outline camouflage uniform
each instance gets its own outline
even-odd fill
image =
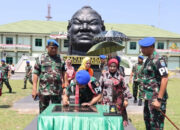
[[[140,72],[143,64],[136,63],[133,67],[132,73],[133,72],[134,73],[133,76],[133,97],[136,98],[137,98],[138,89],[139,87],[139,99],[142,99],[143,97],[143,88],[139,81],[138,82],[138,78],[140,78]]]
[[[2,81],[2,73],[0,69],[0,85]],[[0,88],[0,97],[2,93],[2,88]]]
[[[53,57],[51,57],[46,53],[44,53],[36,59],[36,63],[34,67],[34,71],[33,73],[38,75],[39,77],[39,94],[40,102],[39,100],[40,113],[49,106],[50,99],[52,103],[61,103],[62,85],[62,72],[65,72],[65,64],[61,62],[60,55],[57,55]]]
[[[32,82],[32,72],[29,74],[30,71],[32,71],[32,66],[31,65],[25,67],[25,70],[26,70],[26,74],[24,79],[24,88],[26,88],[26,83],[27,83],[27,81],[29,79],[29,81],[30,83],[33,84],[33,82]],[[29,75],[28,75],[29,74]]]
[[[3,86],[3,82],[4,82],[9,90],[10,94],[12,91],[12,89],[9,83],[8,74],[8,73],[10,70],[8,65],[4,64],[0,66],[0,70],[2,73],[2,82],[0,82],[0,88],[1,90]]]
[[[160,88],[161,80],[162,77],[168,75],[167,65],[166,64],[165,60],[160,57],[157,53],[158,52],[154,51],[151,57],[152,58],[147,58],[144,64],[141,72],[142,76],[142,77],[140,80],[143,86],[143,96],[145,100],[144,109],[144,118],[147,130],[153,130],[158,129],[162,130],[164,126],[164,118],[165,118],[161,113],[161,112],[155,109],[153,109],[151,104],[155,98],[156,99],[157,99]],[[168,97],[167,92],[165,92],[163,99],[163,101],[160,108],[165,114],[166,111],[166,101]]]
[[[106,72],[102,74],[99,81],[102,88],[103,95],[102,104],[104,104],[111,105],[116,104],[117,108],[119,113],[121,113],[123,117],[123,120],[128,120],[127,115],[126,108],[123,106],[124,100],[128,100],[128,98],[130,94],[126,85],[125,84],[124,79],[121,75],[119,71],[118,71],[112,76],[109,71],[106,71]]]
[[[100,85],[98,81],[97,81],[95,77],[91,77],[90,82],[86,85],[88,86],[84,88],[80,88],[79,91],[79,104],[86,103],[84,102],[89,102],[94,98],[92,97],[99,95],[97,94],[101,94],[102,90]],[[75,83],[77,82],[72,81],[70,85],[67,87],[66,88],[66,93],[68,96],[73,95],[75,95],[75,89],[77,84]]]
[[[100,71],[101,69],[101,73],[108,70],[108,68],[107,63],[100,63],[99,66]]]

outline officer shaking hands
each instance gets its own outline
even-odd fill
[[[158,53],[155,50],[155,42],[156,42],[155,38],[151,37],[147,37],[139,41],[139,44],[141,48],[141,50],[144,56],[147,56],[147,58],[145,62],[141,71],[142,77],[141,76],[141,81],[143,88],[143,95],[145,100],[144,109],[144,119],[146,127],[147,130],[158,129],[163,129],[164,125],[164,117],[159,110],[161,110],[164,114],[166,111],[166,101],[168,97],[166,89],[168,81],[168,72],[167,65],[164,59],[160,57]]]

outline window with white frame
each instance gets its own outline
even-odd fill
[[[158,42],[157,47],[157,49],[164,49],[164,43],[160,42]]]
[[[6,63],[8,64],[12,64],[13,62],[13,57],[6,57]]]
[[[42,46],[42,39],[35,39],[35,46],[40,47]]]
[[[69,47],[69,40],[65,39],[67,40],[64,40],[64,47]]]
[[[130,42],[130,48],[128,49],[132,50],[136,50],[136,42]]]
[[[6,44],[13,44],[13,38],[11,37],[6,37]]]

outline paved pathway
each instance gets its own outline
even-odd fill
[[[39,112],[39,101],[35,101],[33,100],[31,95],[30,95],[26,97],[22,99],[21,99],[13,104],[13,105],[12,109],[16,110],[21,113],[25,113],[23,114],[28,113],[33,113],[34,115],[34,113],[38,114]]]
[[[24,79],[25,75],[25,73],[15,72],[15,74],[11,75],[10,79],[15,80],[19,80]]]

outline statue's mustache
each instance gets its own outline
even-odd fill
[[[94,34],[90,31],[87,32],[79,31],[77,34],[78,37],[85,37],[83,36],[88,37],[94,37]]]

